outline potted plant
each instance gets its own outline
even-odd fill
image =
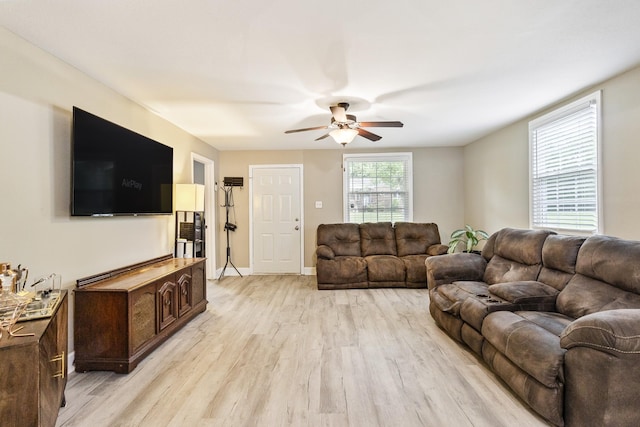
[[[449,246],[448,253],[453,253],[461,242],[464,244],[466,248],[464,252],[474,252],[474,249],[480,241],[488,239],[489,234],[482,230],[476,230],[469,225],[465,225],[465,228],[456,230],[451,233],[451,239],[449,242]]]

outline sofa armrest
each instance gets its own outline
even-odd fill
[[[326,259],[331,260],[335,258],[335,252],[329,246],[325,245],[319,245],[316,250],[316,254],[318,258]]]
[[[438,256],[428,257],[425,262],[427,273],[427,285],[430,290],[443,284],[448,284],[457,281],[482,281],[487,262],[482,256],[470,253],[456,253]]]
[[[640,393],[640,314],[640,309],[616,309],[589,314],[574,321],[561,333],[560,345],[567,350],[564,359],[565,390],[564,405],[564,418],[566,426],[624,426],[638,425],[637,397]]]
[[[447,253],[448,249],[448,245],[439,244],[435,244],[430,246],[427,248],[427,254],[431,256],[443,255]]]
[[[620,357],[634,355],[640,359],[640,309],[617,309],[602,311],[584,316],[571,323],[562,333],[560,343],[562,347],[568,350],[577,347],[588,347]]]
[[[494,284],[488,287],[488,291],[493,295],[519,306],[518,310],[537,311],[555,311],[556,298],[560,291],[544,283],[536,281],[515,281],[513,282],[506,282]]]

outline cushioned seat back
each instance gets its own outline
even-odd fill
[[[563,289],[575,273],[576,263],[579,250],[586,238],[585,237],[562,235],[549,235],[545,241],[542,250],[542,268],[538,276],[538,280],[559,290]]]
[[[332,249],[336,256],[361,256],[360,235],[358,224],[344,223],[340,224],[320,224],[317,229],[317,245],[327,245]]]
[[[484,281],[489,284],[516,281],[536,280],[540,271],[542,262],[542,249],[545,239],[554,232],[546,230],[525,230],[506,228],[498,232],[493,242],[492,255],[484,274]]]
[[[576,264],[576,273],[566,286],[560,293],[556,302],[556,307],[559,312],[573,318],[600,311],[623,308],[640,308],[640,242],[620,239],[609,236],[592,236],[585,240],[579,251]]]
[[[411,255],[417,255],[426,254],[429,247],[436,244],[440,244],[440,235],[437,225],[433,223],[418,223],[396,222],[394,226],[395,230],[395,236],[397,248],[397,255],[401,257]]]
[[[397,255],[394,229],[393,228],[391,222],[381,222],[379,223],[364,223],[359,225],[360,232],[361,250],[362,256],[379,255]]]

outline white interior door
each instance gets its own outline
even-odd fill
[[[302,223],[301,186],[302,173],[300,165],[269,167],[252,167],[251,181],[252,221],[252,243],[253,272],[258,274],[263,273],[302,273],[302,245],[303,227]]]

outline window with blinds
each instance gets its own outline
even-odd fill
[[[344,215],[344,221],[350,223],[412,221],[412,153],[389,153],[369,154],[347,154],[343,155]]]
[[[594,233],[599,231],[600,218],[599,199],[599,129],[600,91],[530,122],[529,127],[531,183],[530,204],[531,226],[535,228],[547,228],[570,231]]]

